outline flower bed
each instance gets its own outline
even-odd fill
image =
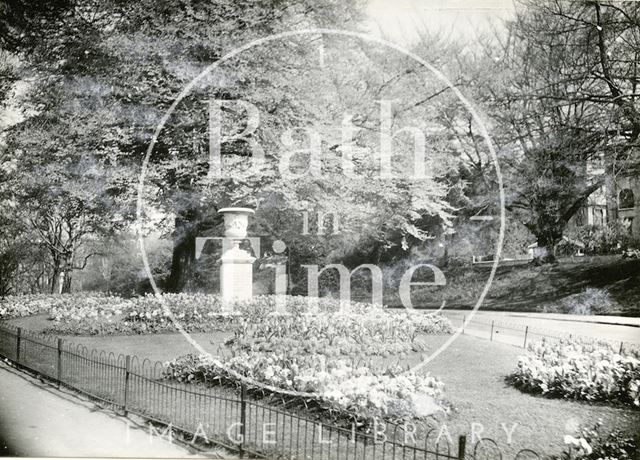
[[[128,299],[97,293],[78,293],[65,295],[40,295],[7,297],[2,303],[0,309],[0,320],[46,313],[52,322],[46,332],[69,335],[106,334],[140,334],[176,331],[171,315],[189,332],[205,332],[219,330],[234,331],[236,326],[244,324],[259,324],[272,315],[282,318],[299,316],[310,311],[310,300],[305,297],[286,297],[286,309],[280,312],[274,296],[258,296],[246,301],[236,302],[227,309],[233,313],[222,312],[221,296],[201,294],[163,294],[161,298],[152,295]],[[393,352],[408,351],[412,348],[411,341],[406,345],[406,338],[419,332],[428,333],[449,333],[453,330],[447,318],[441,316],[414,314],[410,318],[406,311],[393,312],[376,305],[355,302],[343,303],[333,299],[321,298],[317,300],[317,316],[325,319],[324,327],[328,335],[331,323],[326,315],[342,314],[341,309],[346,309],[345,317],[365,312],[378,312],[380,318],[371,320],[364,329],[354,320],[349,322],[354,331],[366,331],[370,329],[369,337],[396,337],[389,346]],[[336,345],[347,351],[349,345],[354,345],[353,341]],[[287,333],[297,328],[289,324],[282,330]],[[356,340],[362,342],[366,337],[362,336]]]
[[[577,437],[572,435],[564,435],[564,442],[566,446],[565,451],[559,456],[552,456],[547,460],[628,460],[637,459],[638,447],[636,440],[627,436],[621,431],[615,430],[607,434],[601,433],[602,422],[598,421],[592,428],[582,428],[576,433]]]
[[[54,312],[63,312],[70,311],[76,308],[80,308],[89,302],[94,306],[100,304],[104,306],[111,305],[114,298],[101,293],[92,293],[88,295],[84,293],[75,293],[59,295],[37,294],[28,295],[8,296],[0,300],[0,320],[4,320]]]
[[[104,334],[118,332],[122,312],[130,306],[131,301],[112,296],[92,295],[90,296],[76,297],[73,302],[54,302],[48,312],[49,319],[53,321],[53,326],[49,329],[53,332],[65,334]]]
[[[234,331],[234,338],[228,343],[238,350],[252,350],[285,353],[291,349],[306,353],[319,353],[329,356],[348,355],[352,357],[377,355],[387,357],[398,354],[403,358],[412,351],[422,351],[425,347],[418,338],[418,333],[449,334],[453,329],[449,320],[440,315],[416,315],[401,311],[392,311],[377,309],[368,313],[338,312],[321,312],[313,315],[293,314],[269,315],[254,321],[249,317],[244,317]]]
[[[530,355],[520,357],[517,370],[509,377],[512,384],[523,391],[557,397],[590,401],[607,401],[640,407],[640,360],[636,354],[621,355],[610,345],[603,342],[579,340],[566,340],[543,340],[530,345]]]
[[[239,381],[233,371],[256,382],[289,391],[314,393],[315,397],[300,397],[298,402],[308,408],[311,402],[318,409],[334,415],[337,420],[344,419],[355,421],[360,425],[369,425],[375,418],[395,421],[426,417],[442,409],[443,383],[433,377],[407,373],[401,374],[399,369],[388,368],[384,373],[375,374],[366,366],[354,366],[343,360],[326,360],[323,355],[292,355],[257,352],[245,353],[223,359],[222,366],[217,365],[211,357],[188,355],[165,363],[165,378],[187,383],[237,385]],[[262,386],[248,384],[249,388],[260,394],[273,394],[279,391],[265,390]],[[286,394],[289,401],[297,397]]]
[[[175,332],[176,328],[170,316],[173,315],[185,329],[191,332],[215,330],[221,321],[228,316],[220,313],[221,305],[219,297],[200,294],[165,294],[160,298],[150,295],[126,300],[115,296],[97,297],[87,296],[76,306],[69,305],[51,308],[49,312],[53,324],[46,332],[66,334],[138,334],[168,332]]]
[[[260,308],[270,304],[271,299],[261,299],[257,309],[246,303],[238,308],[240,312],[229,330],[235,335],[225,343],[231,356],[220,357],[220,366],[210,357],[188,355],[165,364],[165,377],[188,383],[218,384],[235,386],[239,384],[238,374],[256,382],[251,386],[257,395],[278,394],[295,403],[323,411],[323,417],[333,416],[336,422],[347,420],[365,428],[375,419],[402,420],[424,417],[442,409],[443,384],[433,377],[417,375],[397,366],[389,365],[389,359],[406,359],[409,352],[423,350],[424,346],[417,337],[422,333],[450,333],[453,329],[449,321],[440,315],[425,315],[370,306],[367,311],[366,304],[337,312],[337,304],[331,305],[327,303],[322,310],[309,315],[300,303],[286,313]],[[313,398],[290,395],[291,391],[315,394]],[[261,385],[273,387],[267,391]]]

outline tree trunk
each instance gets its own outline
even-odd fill
[[[61,293],[71,293],[71,288],[72,276],[74,264],[74,253],[72,252],[66,255],[64,259],[64,263],[63,272],[64,276],[63,281],[61,288]]]
[[[71,293],[72,271],[67,269],[64,273],[64,277],[63,282],[61,288],[61,293]]]
[[[563,232],[562,229],[548,229],[542,234],[537,236],[538,247],[534,249],[534,258],[533,263],[538,265],[545,264],[554,263],[557,261],[556,254],[556,250],[557,244],[561,241]]]
[[[167,282],[167,290],[171,292],[181,292],[188,289],[193,275],[193,267],[195,260],[195,240],[196,236],[191,228],[192,224],[188,222],[184,222],[178,223],[178,219],[176,219],[176,236],[174,236],[174,245],[172,255],[171,272]]]
[[[203,219],[200,211],[196,209],[188,209],[175,218],[175,225],[173,238],[174,244],[172,255],[171,271],[165,287],[170,292],[180,292],[187,291],[192,287],[194,275],[195,253],[195,239],[199,236],[204,236],[199,234],[202,230],[202,223]]]
[[[213,208],[201,209],[192,208],[181,213],[175,220],[175,226],[173,238],[174,242],[171,267],[171,271],[164,288],[170,292],[182,292],[196,289],[198,283],[196,274],[195,259],[195,242],[197,237],[214,236],[222,236],[222,234],[212,235],[212,230],[222,221],[221,216],[217,214],[217,209]]]
[[[50,284],[51,294],[58,294],[60,291],[60,276],[61,272],[60,267],[58,261],[54,261],[54,265],[51,276],[50,280]]]
[[[64,272],[61,270],[54,270],[54,276],[53,274],[51,293],[54,294],[61,294],[62,292],[64,281]]]

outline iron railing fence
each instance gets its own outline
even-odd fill
[[[178,430],[202,441],[207,441],[245,455],[270,458],[311,459],[397,460],[414,459],[429,460],[503,458],[495,442],[487,438],[480,440],[473,446],[467,446],[467,436],[459,436],[455,447],[436,428],[388,423],[370,433],[326,423],[291,408],[261,402],[247,394],[246,385],[236,389],[222,386],[197,386],[166,379],[163,364],[132,356],[93,350],[53,337],[28,331],[6,324],[0,324],[0,356],[14,363],[17,367],[32,371],[59,385],[70,388],[100,402],[105,406],[124,415],[132,413],[169,428],[168,432]],[[524,448],[515,455],[514,460],[540,459],[540,455]],[[167,435],[167,428],[157,433]]]
[[[626,352],[640,355],[640,343],[616,340],[592,336],[537,327],[528,325],[495,320],[487,321],[471,319],[468,323],[464,315],[458,327],[462,327],[462,333],[514,345],[524,348],[533,341],[544,338],[557,339],[580,339],[588,341],[596,340],[610,344],[616,350],[620,353]]]

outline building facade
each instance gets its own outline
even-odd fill
[[[631,235],[640,237],[640,176],[629,174],[608,180],[606,184],[591,195],[584,206],[572,217],[569,223],[569,228],[577,228],[585,226],[593,226],[597,227],[620,222]]]
[[[640,178],[636,175],[625,175],[614,180],[614,186],[609,205],[610,212],[613,219],[620,221],[624,227],[628,229],[629,233],[636,236],[640,236]]]

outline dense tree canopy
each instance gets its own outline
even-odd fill
[[[352,230],[326,244],[317,255],[325,257],[354,250],[365,243],[379,260],[391,247],[405,250],[448,224],[450,209],[445,201],[448,185],[432,180],[453,165],[428,158],[430,176],[417,181],[406,181],[402,175],[411,171],[411,137],[396,136],[395,147],[403,153],[393,160],[395,179],[380,179],[380,167],[375,158],[383,99],[401,102],[387,105],[393,131],[416,119],[421,130],[427,128],[433,108],[423,104],[424,92],[439,94],[408,59],[357,40],[306,34],[258,47],[221,65],[180,102],[155,144],[146,184],[145,211],[166,216],[160,230],[173,231],[175,246],[169,288],[181,289],[190,274],[195,238],[216,223],[215,209],[236,203],[259,207],[259,225],[273,230],[272,214],[275,207],[297,220],[301,211],[340,212],[342,229]],[[23,55],[28,64],[22,77],[29,81],[29,90],[21,102],[28,117],[9,131],[7,145],[23,174],[13,177],[17,198],[32,205],[20,211],[43,239],[49,231],[59,244],[59,225],[40,226],[52,219],[77,226],[60,249],[48,242],[54,262],[52,275],[71,270],[80,240],[107,234],[132,217],[132,195],[151,136],[160,119],[180,90],[199,72],[227,52],[253,39],[293,28],[356,25],[358,6],[352,3],[295,1],[285,2],[117,2],[72,2],[21,15],[22,2],[8,4],[14,18],[3,30],[5,47]],[[259,125],[249,138],[222,142],[223,175],[211,179],[208,169],[209,119],[208,102],[214,99],[230,101],[225,107],[222,135],[231,138],[246,116],[232,101],[245,100],[258,110]],[[349,149],[356,175],[345,182],[342,159]],[[353,124],[353,138],[345,140],[336,128],[346,121]],[[446,151],[439,140],[425,148],[444,158]],[[305,163],[318,160],[321,175],[305,172]],[[252,168],[256,155],[266,151],[263,167]],[[288,168],[280,169],[283,155],[293,154]],[[327,59],[318,61],[319,47],[327,48]],[[44,181],[28,181],[32,173],[48,178]],[[295,247],[297,226],[287,235]],[[56,254],[64,254],[69,261],[56,262]],[[43,33],[32,33],[36,23]],[[314,152],[305,153],[313,140]]]
[[[365,31],[362,2],[325,0],[197,1],[193,0],[121,1],[68,0],[42,3],[22,0],[0,2],[0,102],[20,111],[21,120],[2,130],[0,197],[11,225],[2,225],[2,251],[8,255],[22,250],[14,235],[36,242],[36,255],[3,265],[1,279],[7,280],[23,266],[44,265],[50,290],[69,290],[72,271],[80,269],[119,232],[134,230],[136,191],[147,148],[154,141],[144,182],[144,224],[136,230],[173,239],[173,252],[166,289],[182,290],[194,279],[195,237],[220,233],[217,209],[234,204],[256,207],[255,233],[287,241],[291,263],[397,263],[416,250],[435,258],[455,226],[455,247],[474,237],[475,250],[495,251],[496,224],[468,223],[473,215],[498,215],[497,173],[478,125],[449,88],[414,61],[395,50],[354,37],[306,33],[266,42],[227,59],[197,81],[176,106],[156,139],[154,131],[182,90],[209,66],[238,47],[279,32],[324,27]],[[484,44],[447,43],[425,34],[411,49],[447,73],[453,84],[474,100],[491,130],[507,180],[508,210],[547,248],[560,241],[568,221],[605,179],[590,173],[586,164],[603,157],[609,177],[632,168],[640,131],[637,101],[637,64],[640,45],[637,3],[555,2],[518,4],[517,15]],[[314,241],[301,233],[302,215],[337,214],[340,232]],[[424,171],[415,153],[422,144],[425,154]],[[390,145],[389,170],[380,152]],[[220,171],[213,155],[219,145]]]

